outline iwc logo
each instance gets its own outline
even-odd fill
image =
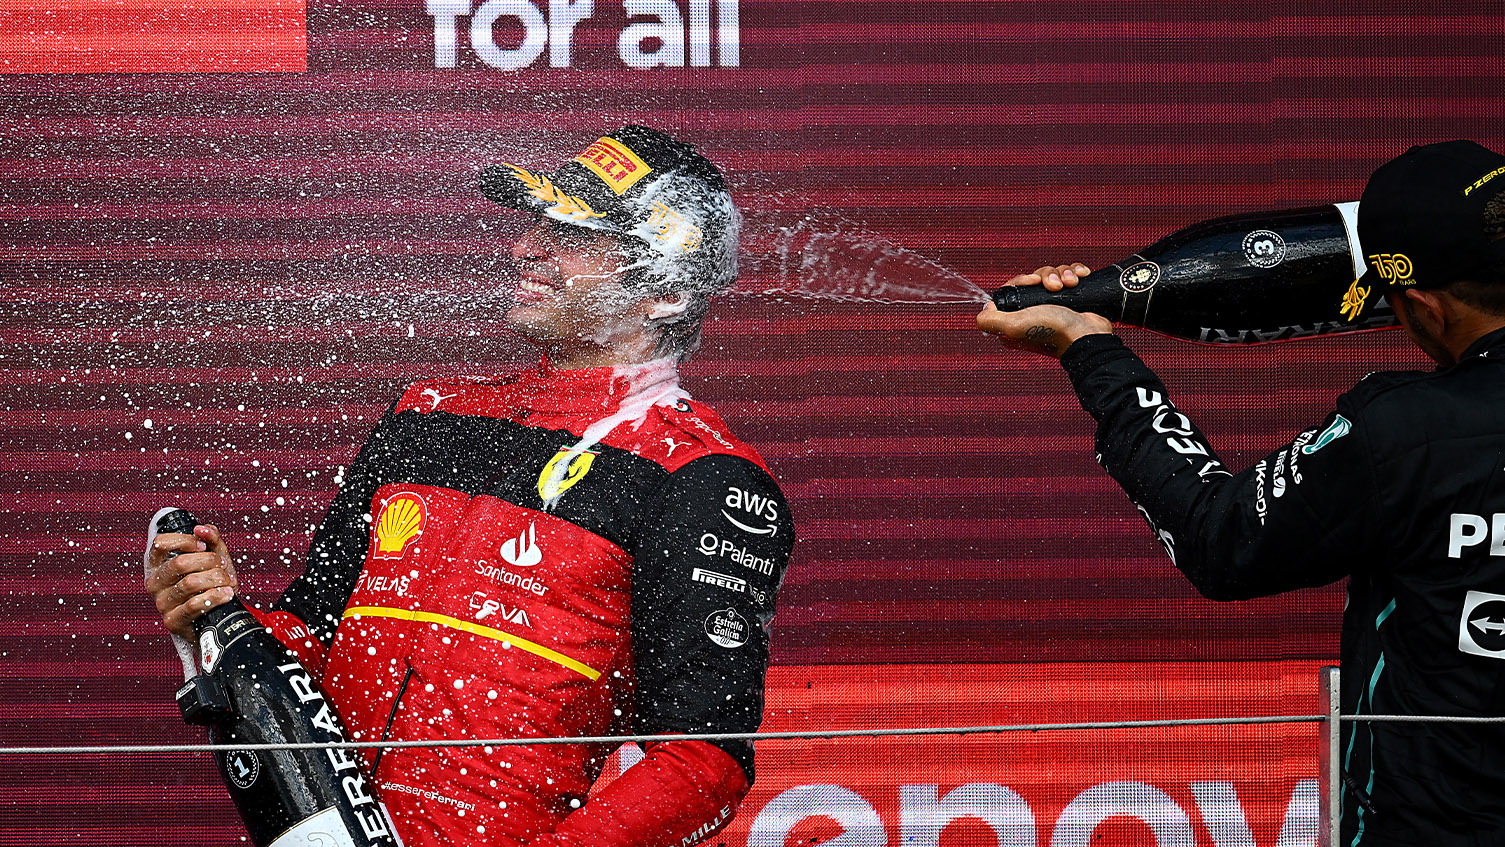
[[[1142,261],[1126,268],[1122,271],[1119,282],[1121,287],[1125,290],[1132,293],[1141,293],[1149,290],[1154,287],[1161,277],[1161,270],[1159,265],[1151,261]]]
[[[235,786],[243,790],[248,789],[256,780],[259,775],[261,765],[259,759],[253,751],[238,750],[227,753],[224,762],[226,775]]]
[[[1245,258],[1251,265],[1261,268],[1270,268],[1279,265],[1286,257],[1287,247],[1282,237],[1276,232],[1261,229],[1247,233],[1242,242],[1242,248]]]
[[[705,621],[705,631],[709,638],[719,646],[727,648],[738,648],[747,642],[749,634],[749,622],[732,608],[712,612]]]

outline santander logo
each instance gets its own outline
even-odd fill
[[[538,565],[542,560],[542,552],[536,542],[536,534],[535,525],[530,522],[528,529],[515,538],[510,538],[503,543],[500,550],[500,555],[505,562],[516,567],[530,567]]]

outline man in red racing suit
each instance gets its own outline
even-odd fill
[[[492,198],[538,212],[541,222],[512,249],[523,278],[508,323],[547,349],[542,367],[507,377],[423,382],[409,386],[368,437],[312,542],[306,570],[261,618],[320,678],[356,740],[420,741],[753,732],[760,724],[774,597],[793,546],[793,525],[787,504],[760,457],[678,387],[676,365],[694,349],[707,290],[730,282],[704,261],[672,263],[703,251],[735,249],[735,215],[719,175],[690,148],[647,129],[631,127],[602,139],[557,174],[538,175],[513,167],[483,186]],[[367,765],[406,845],[517,845],[689,847],[727,824],[754,776],[750,742],[677,740],[645,744],[645,758],[585,802],[611,746],[599,744],[393,748],[368,752]],[[235,588],[233,570],[218,531],[206,525],[190,536],[158,536],[164,553],[147,585],[174,631]],[[614,200],[592,186],[621,168],[574,165],[612,155],[663,176],[640,187],[653,200],[635,211],[627,194],[611,212],[627,220],[601,233],[585,226]],[[670,214],[678,219],[677,243],[653,243]],[[496,180],[514,179],[541,208],[510,195]],[[634,234],[634,212],[655,228]],[[696,181],[708,184],[709,200],[695,197]]]
[[[269,616],[280,635],[307,623],[318,639],[284,639],[296,646],[331,642],[323,665],[323,684],[358,740],[427,740],[755,731],[761,718],[767,623],[793,535],[788,508],[756,453],[730,436],[716,415],[678,392],[674,368],[553,370],[545,368],[500,381],[415,383],[370,436],[312,545],[309,571],[293,583]],[[726,821],[753,773],[748,743],[658,743],[601,796],[581,806],[609,748],[580,745],[392,749],[376,759],[374,778],[407,844],[525,843],[538,832],[553,832],[562,843],[677,845]],[[570,452],[589,425],[656,398],[586,451]],[[551,470],[568,462],[563,480],[550,483]],[[305,647],[305,662],[316,668],[320,658]]]

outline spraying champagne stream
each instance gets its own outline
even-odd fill
[[[1357,203],[1236,215],[1194,224],[1169,235],[1128,258],[1099,269],[1072,288],[1053,293],[1041,287],[1003,287],[990,296],[1000,309],[1011,311],[1051,302],[1178,338],[1212,344],[1235,345],[1348,333],[1395,326],[1397,321],[1385,301],[1359,282],[1364,258],[1354,233]],[[991,295],[960,274],[848,223],[808,217],[778,229],[767,255],[753,269],[781,281],[777,291],[810,298],[858,302],[909,303],[982,303]]]

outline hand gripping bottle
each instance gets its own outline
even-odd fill
[[[199,616],[194,622],[198,653],[175,637],[188,679],[176,695],[186,722],[208,727],[212,744],[293,744],[343,742],[348,737],[330,701],[299,661],[236,598]],[[365,772],[358,751],[346,748],[237,750],[216,753],[220,772],[255,847],[400,847],[401,843]],[[159,533],[192,533],[198,520],[182,509],[160,510],[149,524],[148,543]]]
[[[1112,266],[1096,269],[1074,287],[1053,293],[1039,286],[1001,287],[992,296],[999,309],[1011,311],[1050,302],[1186,340],[1215,344],[1246,344],[1383,328],[1398,325],[1393,312],[1371,284],[1361,284],[1363,255],[1356,238],[1357,202],[1226,217],[1195,224],[1174,233]]]

